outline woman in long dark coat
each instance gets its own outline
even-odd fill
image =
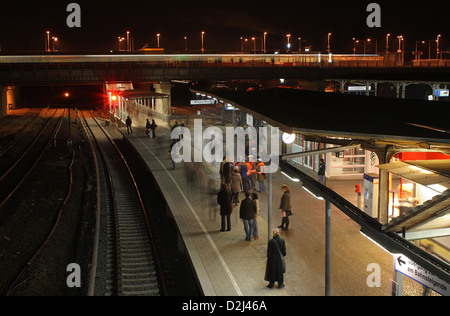
[[[217,201],[220,206],[220,214],[222,219],[221,224],[221,230],[219,231],[225,231],[225,222],[226,220],[227,227],[227,231],[231,231],[231,221],[230,217],[232,209],[232,196],[227,184],[222,184],[221,189],[217,196]]]
[[[284,287],[284,274],[286,270],[284,257],[286,256],[286,247],[285,242],[279,235],[279,230],[274,228],[273,233],[273,239],[269,241],[268,245],[267,256],[267,262],[265,276],[265,281],[268,281],[269,283],[267,287],[274,288],[275,282],[278,282],[278,288],[280,289]]]

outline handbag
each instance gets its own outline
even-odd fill
[[[292,210],[287,210],[285,211],[286,215],[287,217],[288,215],[288,217],[293,215],[293,214]]]
[[[282,261],[282,265],[283,273],[287,272],[286,271],[286,265],[284,256],[282,254],[276,241],[274,239],[274,242],[277,248],[280,255],[281,261]]]

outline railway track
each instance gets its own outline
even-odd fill
[[[48,147],[55,138],[62,123],[64,110],[56,110],[51,115],[34,140],[14,162],[8,169],[1,173],[0,178],[0,208],[4,206],[5,204],[18,189],[35,167],[45,152]],[[2,155],[6,153],[6,151],[2,151]],[[10,149],[14,146],[11,146]]]
[[[155,246],[143,203],[137,186],[133,176],[125,160],[114,143],[96,120],[90,115],[83,113],[82,123],[92,145],[97,161],[98,180],[100,193],[99,198],[100,203],[97,212],[106,212],[108,225],[107,268],[106,295],[132,296],[154,296],[165,295],[165,287]],[[95,261],[93,267],[98,266]]]

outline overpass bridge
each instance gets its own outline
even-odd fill
[[[425,83],[431,85],[435,91],[441,84],[448,85],[450,76],[450,61],[444,60],[423,61],[409,65],[404,64],[401,54],[379,55],[354,55],[313,53],[303,54],[218,54],[180,55],[118,54],[104,55],[63,55],[57,54],[35,55],[0,55],[0,117],[5,116],[7,106],[15,107],[18,91],[17,87],[23,85],[51,85],[96,84],[103,85],[107,82],[159,82],[168,87],[158,92],[170,95],[170,85],[164,84],[174,80],[231,80],[236,79],[249,80],[253,79],[262,80],[281,79],[330,80],[338,83],[343,92],[352,80],[362,81],[365,86],[376,85],[380,80],[395,81],[398,96],[404,95],[406,85],[412,83]]]
[[[181,80],[261,79],[283,78],[288,79],[325,79],[342,78],[369,79],[373,78],[419,80],[433,81],[445,80],[450,75],[450,61],[439,60],[406,65],[397,59],[390,59],[380,55],[352,55],[312,54],[261,54],[167,55],[118,54],[104,55],[46,55],[0,56],[0,83],[4,85],[11,84],[56,83],[102,83],[106,81],[130,81],[135,82]]]

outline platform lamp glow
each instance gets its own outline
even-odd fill
[[[283,133],[282,135],[282,139],[284,143],[289,145],[290,144],[294,143],[294,142],[296,139],[296,135],[295,133],[291,134],[287,133]]]

